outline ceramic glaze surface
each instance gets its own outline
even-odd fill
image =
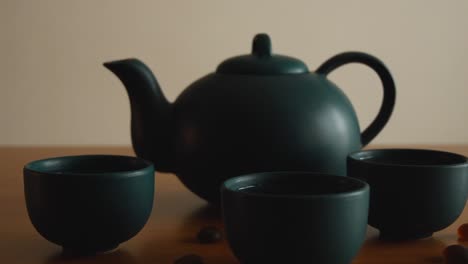
[[[86,254],[110,250],[136,235],[144,226],[150,215],[153,206],[154,188],[154,168],[151,163],[134,157],[103,155],[84,155],[78,156],[59,157],[35,161],[27,164],[24,168],[24,189],[27,208],[30,219],[37,231],[45,238],[51,242],[61,246],[65,249],[82,254]]]
[[[216,71],[195,81],[171,104],[165,98],[155,78],[148,67],[136,58],[104,63],[106,67],[118,76],[127,89],[132,109],[132,139],[134,150],[138,156],[153,161],[157,170],[174,172],[189,189],[201,197],[215,204],[219,204],[219,187],[224,180],[237,175],[263,171],[311,171],[341,175],[346,175],[346,156],[367,144],[381,131],[391,116],[395,100],[395,87],[390,73],[379,59],[367,54],[358,52],[348,52],[337,55],[326,61],[314,72],[310,72],[302,61],[287,56],[271,54],[271,39],[265,34],[259,34],[254,38],[252,54],[233,57],[222,62]],[[380,110],[373,122],[361,133],[357,117],[352,105],[341,89],[326,78],[327,74],[347,63],[362,63],[372,68],[381,79],[384,89],[384,96]]]
[[[357,253],[363,242],[366,234],[369,199],[369,186],[364,182],[352,178],[302,172],[273,172],[246,175],[229,179],[222,186],[222,209],[227,238],[232,251],[241,263],[292,263],[313,263],[346,264],[350,263]],[[304,186],[316,186],[312,188],[304,188]]]
[[[430,237],[432,233],[443,229],[453,223],[461,214],[466,204],[468,193],[468,165],[466,157],[453,153],[439,151],[416,149],[381,149],[379,150],[367,150],[354,153],[348,157],[348,176],[357,178],[365,181],[371,186],[371,193],[369,215],[369,224],[380,230],[380,238],[386,240],[406,240]]]

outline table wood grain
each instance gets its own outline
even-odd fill
[[[141,232],[132,239],[120,245],[119,249],[112,252],[90,257],[66,258],[61,255],[61,248],[43,239],[32,226],[27,215],[23,191],[22,167],[29,161],[48,157],[81,154],[111,154],[134,155],[130,147],[93,147],[0,147],[0,263],[14,264],[19,263],[116,263],[140,263],[159,264],[172,263],[180,256],[191,253],[201,255],[207,264],[233,264],[238,263],[230,251],[226,241],[213,244],[198,244],[195,237],[200,228],[208,225],[223,228],[222,222],[218,213],[184,187],[173,174],[156,173],[156,191],[153,212],[147,224]],[[377,239],[378,232],[369,226],[366,241],[353,263],[429,263],[444,263],[440,253],[446,246],[459,243],[468,246],[467,242],[457,240],[456,230],[459,225],[468,222],[468,213],[466,209],[455,223],[440,232],[436,232],[432,238],[409,242],[397,243],[385,243]],[[427,148],[445,150],[468,155],[468,146],[409,146],[415,148]]]

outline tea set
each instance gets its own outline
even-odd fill
[[[137,157],[105,155],[89,155],[49,158],[28,163],[24,168],[25,197],[29,216],[35,228],[43,237],[67,250],[89,253],[107,251],[130,239],[141,230],[150,216],[154,195],[154,171],[173,172],[190,191],[216,206],[221,206],[227,239],[235,256],[243,263],[350,263],[364,242],[367,224],[380,230],[380,239],[395,241],[425,238],[453,223],[463,211],[468,195],[468,163],[466,157],[454,153],[420,149],[393,149],[361,150],[386,126],[394,107],[396,94],[393,79],[388,69],[379,59],[363,52],[347,52],[336,55],[325,62],[314,72],[310,72],[306,64],[295,58],[272,53],[270,37],[266,34],[258,34],[254,37],[251,54],[232,57],[222,62],[215,71],[197,80],[187,87],[172,104],[168,102],[150,69],[138,59],[126,59],[104,63],[105,67],[115,74],[126,88],[130,102],[132,144]],[[352,104],[340,89],[327,78],[328,73],[348,63],[361,63],[373,69],[383,84],[383,100],[377,116],[362,133]]]

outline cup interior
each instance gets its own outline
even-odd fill
[[[151,163],[139,158],[126,156],[108,155],[82,155],[80,156],[74,156],[58,157],[34,161],[26,165],[25,169],[41,173],[64,174],[98,174],[109,173],[130,172],[140,170],[151,166]]]
[[[354,153],[349,156],[351,159],[374,164],[402,166],[449,166],[467,163],[467,158],[458,154],[440,151],[417,149],[380,149],[378,150],[367,150]]]
[[[265,172],[241,176],[227,180],[224,184],[224,188],[230,191],[249,195],[272,196],[315,196],[324,195],[351,194],[359,192],[366,188],[367,184],[359,180],[347,177],[313,173],[305,172]]]

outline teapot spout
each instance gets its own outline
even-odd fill
[[[172,131],[172,107],[162,92],[158,83],[152,72],[144,63],[137,59],[125,59],[103,63],[103,65],[117,76],[124,85],[127,91],[130,102],[131,112],[131,131],[133,148],[137,156],[153,162],[157,171],[174,172],[174,167]]]

